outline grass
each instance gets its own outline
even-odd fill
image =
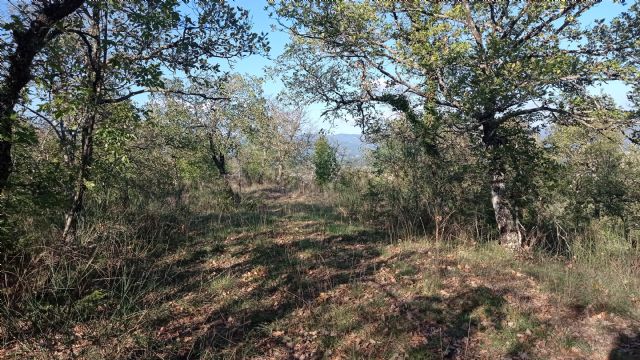
[[[640,319],[638,304],[640,297],[640,283],[637,272],[630,264],[630,260],[637,255],[627,253],[614,259],[601,256],[577,257],[569,261],[562,258],[553,258],[543,253],[534,254],[533,258],[523,262],[515,258],[495,244],[486,244],[473,249],[460,249],[460,255],[466,260],[480,267],[480,273],[491,274],[497,270],[532,276],[540,285],[544,291],[554,294],[558,300],[569,306],[584,310],[597,311],[606,311],[624,316],[629,316],[635,319]]]
[[[565,348],[570,350],[574,349],[578,349],[586,353],[591,353],[591,347],[588,342],[575,336],[570,335],[566,335],[561,338],[562,344]]]
[[[610,353],[627,355],[633,348],[638,330],[637,275],[628,265],[629,259],[609,255],[602,260],[584,255],[569,261],[540,254],[518,257],[493,244],[459,245],[443,242],[437,244],[426,238],[398,241],[385,232],[340,215],[325,198],[304,197],[261,190],[246,196],[245,204],[231,212],[219,213],[207,208],[157,220],[173,226],[154,226],[154,242],[132,236],[113,235],[109,247],[96,247],[86,253],[52,254],[51,268],[40,274],[32,289],[22,291],[22,303],[4,304],[1,357],[18,358],[78,357],[83,358],[385,358],[606,358]]]
[[[637,319],[640,314],[633,300],[639,298],[637,278],[627,276],[623,273],[617,272],[615,268],[596,268],[580,264],[570,266],[555,262],[547,262],[543,265],[530,266],[527,271],[543,284],[544,289],[557,294],[559,298],[567,304],[581,310],[587,310],[596,312],[605,311],[627,316],[631,316]]]

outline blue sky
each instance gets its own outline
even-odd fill
[[[289,40],[289,35],[278,28],[275,20],[269,17],[269,11],[265,10],[266,0],[237,0],[232,3],[249,10],[254,24],[254,29],[259,32],[265,32],[269,34],[271,49],[269,57],[255,55],[238,61],[235,65],[235,71],[262,77],[265,76],[264,68],[273,64],[273,60],[282,53],[286,44]],[[626,1],[626,5],[607,0],[589,10],[583,17],[585,27],[591,24],[597,19],[602,18],[609,19],[614,17],[635,1]],[[332,126],[321,119],[322,106],[318,104],[311,106],[308,110],[308,116],[317,129],[323,128],[328,129],[335,133],[348,133],[357,134],[361,133],[360,129],[344,121],[336,121]],[[629,104],[626,98],[627,89],[622,83],[612,83],[600,89],[610,95],[621,105]],[[279,81],[266,78],[264,88],[266,95],[275,95],[284,88]]]
[[[236,62],[233,69],[237,72],[263,77],[265,76],[264,68],[273,64],[273,62],[284,50],[285,45],[289,42],[289,35],[278,27],[277,23],[274,19],[269,17],[269,11],[265,10],[267,0],[235,0],[232,4],[248,9],[251,15],[255,31],[268,33],[271,50],[268,58],[263,56],[254,55]],[[323,128],[337,134],[341,133],[350,134],[361,134],[361,129],[345,121],[336,121],[332,124],[326,122],[321,119],[321,114],[323,110],[323,106],[319,104],[314,104],[307,109],[307,114],[311,123],[316,130]],[[268,96],[274,96],[283,90],[283,84],[276,79],[265,78],[264,92]],[[275,32],[272,27],[276,28]]]

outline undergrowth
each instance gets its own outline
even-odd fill
[[[11,271],[3,270],[1,343],[14,357],[57,354],[61,357],[114,358],[172,356],[211,358],[284,357],[423,358],[477,354],[519,357],[568,352],[585,357],[598,357],[608,345],[596,345],[590,335],[580,335],[571,326],[600,313],[637,323],[639,316],[638,256],[620,237],[592,232],[592,236],[608,236],[607,241],[575,240],[569,257],[538,250],[515,255],[493,242],[477,241],[459,231],[437,238],[416,232],[403,234],[344,212],[332,196],[289,193],[269,188],[245,192],[239,206],[205,192],[189,194],[181,203],[172,202],[133,207],[126,211],[104,208],[99,221],[84,219],[77,243],[54,246],[52,234],[39,234],[43,240],[14,253]],[[602,338],[612,337],[611,325],[593,329]]]

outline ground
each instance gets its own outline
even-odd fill
[[[189,240],[169,248],[154,260],[150,273],[163,275],[136,300],[138,310],[111,319],[97,318],[75,324],[70,332],[32,341],[15,342],[0,350],[0,357],[83,358],[155,358],[362,359],[640,359],[640,324],[634,311],[617,311],[614,304],[575,304],[562,298],[533,256],[512,254],[490,244],[440,245],[426,238],[413,240],[389,239],[385,231],[374,226],[353,222],[344,212],[329,205],[322,197],[263,190],[245,196],[250,198],[242,211],[233,214],[205,213],[195,215],[186,231]],[[566,272],[574,271],[570,263],[559,260],[549,265]]]

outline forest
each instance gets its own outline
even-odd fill
[[[640,2],[622,0],[0,0],[0,359],[640,359]],[[350,136],[340,134],[341,129],[354,129]]]

